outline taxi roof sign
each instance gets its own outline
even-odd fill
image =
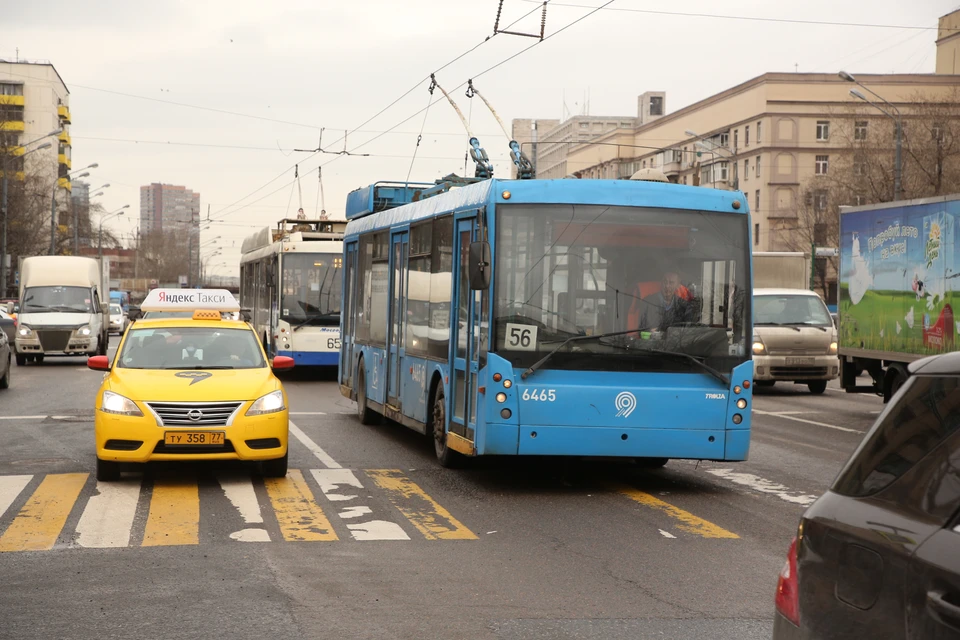
[[[142,312],[155,311],[196,311],[200,310],[222,312],[240,312],[240,305],[232,293],[224,289],[164,289],[158,288],[150,291],[141,305]]]

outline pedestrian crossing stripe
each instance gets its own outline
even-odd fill
[[[37,551],[58,548],[107,548],[200,545],[201,523],[201,503],[207,498],[195,477],[157,478],[152,482],[135,477],[107,483],[95,481],[88,473],[0,476],[0,552]],[[421,533],[424,540],[474,540],[478,537],[399,470],[374,470],[361,480],[361,474],[349,469],[313,469],[310,474],[324,499],[319,500],[302,470],[291,469],[285,478],[216,477],[224,498],[234,508],[233,521],[241,521],[244,527],[229,534],[230,541],[267,542],[275,539],[290,542],[325,542],[341,540],[327,512],[333,514],[349,539],[360,541],[385,540],[412,540],[406,529],[389,518],[399,512],[411,526],[410,533]],[[369,489],[376,485],[386,496],[386,504],[372,502]]]

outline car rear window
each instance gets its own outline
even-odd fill
[[[243,369],[265,367],[265,362],[256,337],[249,329],[227,329],[203,327],[165,327],[153,329],[129,329],[117,362],[120,368],[149,369]]]
[[[960,428],[960,376],[916,376],[881,417],[879,423],[871,430],[835,482],[831,491],[853,497],[871,496],[886,488],[910,470]]]

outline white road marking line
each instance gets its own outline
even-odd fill
[[[92,548],[104,548],[127,547],[130,541],[131,532],[139,500],[142,481],[138,478],[107,483],[97,482],[98,495],[92,496],[84,509],[76,528],[77,534],[76,544],[81,547]]]
[[[398,524],[392,522],[380,520],[375,520],[357,524],[348,524],[347,526],[354,538],[359,541],[380,540],[410,540],[409,537]]]
[[[0,420],[30,420],[45,419],[48,417],[45,415],[25,415],[23,416],[0,416]]]
[[[305,446],[327,467],[333,469],[339,469],[343,467],[334,460],[318,445],[314,442],[298,427],[291,421],[289,421],[289,431]]]
[[[662,529],[659,529],[660,534],[664,537],[670,539],[676,539],[676,536]]]
[[[818,496],[796,492],[781,484],[770,481],[753,474],[736,472],[731,469],[706,469],[706,472],[762,493],[774,495],[785,501],[804,506],[808,506],[814,502]]]
[[[31,480],[33,475],[14,475],[12,476],[0,476],[0,516],[2,516]]]
[[[270,540],[269,534],[266,530],[258,528],[248,528],[230,534],[231,539],[242,542],[269,542]]]
[[[289,415],[301,415],[305,416],[322,415],[327,415],[327,413],[325,412],[289,412]]]
[[[754,408],[753,413],[778,417],[789,420],[820,426],[850,433],[861,434],[865,433],[864,431],[843,427],[826,423],[809,420],[789,415],[783,412],[774,412],[758,410]]]
[[[357,497],[356,493],[352,495],[332,492],[342,485],[363,489],[362,485],[351,469],[340,469],[329,469],[321,470],[317,469],[311,470],[311,472],[327,498],[332,501],[341,501],[350,500]]]
[[[365,506],[358,506],[354,507],[349,507],[345,509],[338,514],[342,519],[348,519],[362,516],[372,514],[372,509]]]
[[[242,479],[228,479],[218,475],[217,480],[228,499],[238,511],[246,524],[262,524],[263,520],[260,505],[250,478]]]

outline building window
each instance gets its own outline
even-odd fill
[[[862,176],[866,175],[866,163],[862,160],[854,160],[853,169],[854,175],[858,176]]]
[[[943,124],[939,122],[935,122],[932,126],[931,133],[933,140],[938,142],[942,142],[944,138],[944,128]]]
[[[827,141],[829,138],[829,121],[817,121],[816,128],[816,141]]]
[[[759,121],[756,124],[756,140],[757,144],[761,144],[762,128],[762,123],[763,122]]]
[[[579,125],[580,129],[588,129],[590,125],[586,122],[580,122]]]
[[[863,141],[867,139],[867,135],[868,121],[856,121],[854,129],[854,140],[859,141]]]
[[[682,179],[682,184],[686,185],[687,183],[687,176],[683,176]]]
[[[754,239],[753,237],[754,243],[753,241],[754,246],[759,246],[760,227],[759,223],[755,223],[754,226]]]
[[[646,168],[647,165],[646,160],[643,160],[642,163],[642,168]]]
[[[739,144],[739,130],[735,128],[734,132],[733,145],[734,149],[738,148]]]
[[[865,195],[861,194],[856,194],[854,197],[856,206],[867,204],[867,200]]]
[[[755,193],[755,210],[759,212],[760,206],[760,200],[761,194],[760,190],[756,190]]]
[[[24,106],[20,105],[0,105],[0,121],[5,122],[22,122],[24,119]]]
[[[651,116],[659,116],[663,115],[663,96],[652,96],[650,100],[650,104],[649,111]]]
[[[825,155],[819,155],[815,157],[815,175],[826,175],[828,172],[829,156]]]
[[[0,95],[21,96],[23,95],[23,84],[0,83]]]
[[[682,162],[683,158],[683,152],[677,148],[672,151],[672,161],[676,163]]]
[[[719,143],[721,147],[729,147],[729,132],[722,132],[719,137]]]
[[[744,137],[745,147],[749,147],[750,143],[750,128],[748,124],[746,127],[745,125],[745,133]]]
[[[749,159],[745,159],[744,162],[744,170],[743,168],[744,179],[746,182],[749,178]]]
[[[761,156],[758,155],[755,160],[755,165],[756,177],[760,179],[761,173]]]
[[[827,191],[820,189],[814,191],[812,195],[812,205],[815,212],[821,213],[826,211],[827,205]]]

